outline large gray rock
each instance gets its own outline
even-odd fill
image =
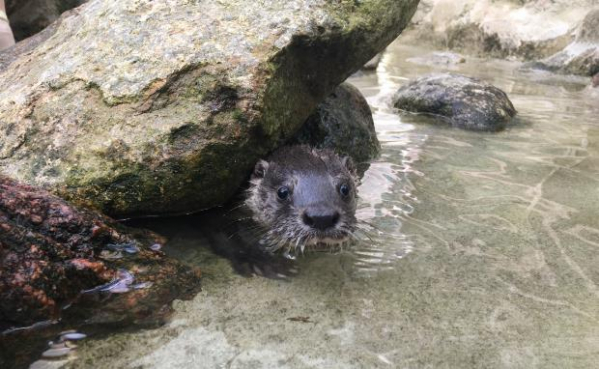
[[[39,32],[50,25],[64,12],[80,5],[88,0],[6,0],[6,7],[12,29],[16,40],[21,40],[31,36]]]
[[[592,76],[599,72],[599,7],[589,12],[583,21],[577,33],[575,41],[559,52],[539,62],[532,63],[532,66],[560,73],[569,74],[575,74],[588,76]]]
[[[479,131],[498,131],[504,129],[507,123],[517,113],[506,94],[499,89],[483,81],[469,77],[451,74],[434,74],[419,78],[400,88],[393,98],[393,103],[396,108],[409,112],[430,114],[451,125],[460,128]]]
[[[497,57],[513,57],[529,60],[537,60],[551,55],[561,50],[572,41],[572,34],[590,8],[597,4],[597,0],[447,0],[422,0],[413,21],[411,29],[406,35],[405,42],[412,41],[417,44],[427,41],[440,48],[447,48],[473,54]]]
[[[316,107],[333,89],[396,38],[412,16],[419,0],[383,0],[368,2],[333,2],[326,0],[280,0],[264,2],[258,6],[251,0],[217,1],[93,0],[66,14],[33,48],[22,47],[23,53],[6,59],[0,73],[0,172],[20,181],[43,187],[79,204],[88,204],[116,216],[186,212],[214,206],[227,200],[244,180],[257,159],[292,135]]]
[[[332,149],[340,153],[349,155],[358,163],[366,162],[377,156],[380,146],[377,138],[371,111],[367,101],[357,88],[348,83],[343,83],[334,90],[307,120],[298,133],[292,143],[306,144],[315,147]]]

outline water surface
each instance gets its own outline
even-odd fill
[[[120,333],[100,340],[88,339],[79,346],[77,358],[68,365],[75,367],[134,368],[595,368],[599,354],[599,98],[599,93],[584,88],[588,80],[520,70],[518,63],[466,57],[466,63],[448,68],[454,71],[484,79],[505,90],[519,112],[519,118],[504,132],[489,134],[463,131],[432,124],[426,116],[398,116],[389,107],[389,97],[408,79],[447,68],[410,63],[405,59],[429,52],[396,44],[390,47],[376,73],[354,76],[349,81],[358,86],[371,103],[382,148],[381,157],[373,163],[361,182],[359,218],[375,227],[354,248],[339,255],[319,254],[298,258],[299,274],[287,281],[236,275],[228,261],[212,253],[203,240],[200,221],[153,221],[149,226],[172,237],[170,254],[204,268],[203,292],[191,301],[176,301],[173,321],[162,328],[132,333]]]

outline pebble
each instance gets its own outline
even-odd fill
[[[40,360],[36,361],[29,366],[29,369],[55,369],[56,365],[53,361],[45,360],[41,359],[43,360]]]
[[[58,358],[63,357],[69,354],[72,350],[73,349],[69,348],[65,347],[66,348],[52,348],[43,352],[42,355],[43,358]]]
[[[100,254],[100,258],[107,260],[116,260],[124,257],[121,251],[116,251],[102,250]]]
[[[134,277],[132,273],[125,269],[119,269],[117,272],[117,278],[125,284],[127,285],[131,284],[134,280]]]
[[[131,290],[128,286],[124,285],[117,285],[117,286],[111,289],[110,290],[111,293],[119,294],[128,292]]]
[[[61,339],[64,340],[74,341],[83,339],[87,337],[85,334],[76,332],[72,332],[64,334],[61,335]]]
[[[139,248],[137,246],[130,244],[131,245],[126,245],[123,249],[126,253],[130,254],[134,254],[139,252]]]
[[[68,348],[66,345],[66,343],[61,341],[56,342],[50,341],[48,344],[51,349],[59,349]]]

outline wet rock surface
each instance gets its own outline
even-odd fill
[[[5,3],[12,30],[17,41],[27,38],[41,31],[55,21],[64,12],[80,5],[88,0],[6,0]]]
[[[168,304],[176,298],[187,298],[199,290],[199,271],[185,266],[166,257],[163,252],[151,248],[166,241],[152,232],[129,229],[108,218],[91,211],[75,208],[63,200],[48,193],[0,176],[0,310],[0,366],[9,367],[20,359],[17,355],[29,355],[22,350],[35,349],[37,344],[26,345],[22,343],[30,339],[37,343],[46,333],[53,333],[63,325],[78,326],[142,323],[162,319],[168,311]]]
[[[246,178],[257,159],[291,137],[316,107],[333,89],[396,38],[416,10],[417,0],[388,0],[364,3],[317,0],[271,1],[258,7],[248,0],[222,1],[108,1],[92,0],[63,16],[51,37],[0,65],[0,171],[16,180],[45,188],[78,204],[90,205],[114,216],[189,212],[221,204],[231,197]]]
[[[307,120],[291,143],[296,144],[305,144],[315,147],[332,149],[343,154],[350,155],[356,163],[366,162],[376,157],[380,149],[380,145],[377,138],[371,111],[367,101],[358,89],[349,83],[343,83],[325,100]]]
[[[517,113],[506,94],[501,90],[479,79],[453,74],[431,74],[417,79],[400,88],[392,99],[394,107],[407,112],[430,114],[440,122],[459,128],[478,131],[498,131],[504,129],[507,123]]]
[[[531,62],[530,66],[555,72],[567,74],[575,74],[588,76],[592,77],[599,72],[599,7],[588,13],[584,19],[578,31],[575,41],[567,46],[561,51],[541,61],[532,63]]]
[[[547,57],[562,49],[572,41],[572,34],[589,9],[596,4],[595,0],[554,1],[538,0],[517,1],[505,0],[494,1],[490,0],[422,0],[413,21],[413,25],[408,33],[416,45],[426,41],[440,48],[447,48],[473,54],[503,58],[514,57],[529,60],[535,60]]]

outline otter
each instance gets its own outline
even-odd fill
[[[251,217],[263,230],[263,235],[259,241],[260,246],[269,251],[283,250],[287,254],[301,252],[308,248],[319,249],[327,249],[340,246],[348,241],[356,227],[357,177],[356,170],[351,157],[341,157],[330,149],[317,149],[302,145],[281,147],[264,160],[260,160],[255,166],[244,203],[251,213]]]
[[[246,276],[259,275],[276,279],[286,279],[299,271],[294,259],[306,249],[330,251],[346,244],[357,228],[356,212],[358,175],[352,159],[340,156],[328,149],[315,149],[308,146],[286,146],[277,150],[256,164],[249,179],[249,187],[245,189],[228,205],[185,217],[138,220],[129,225],[155,230],[168,238],[184,238],[210,247],[214,253],[228,259],[237,273]],[[188,243],[180,243],[178,252],[174,243],[170,248],[172,253],[186,253]]]

